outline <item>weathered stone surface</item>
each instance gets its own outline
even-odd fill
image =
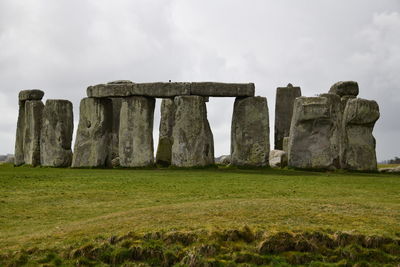
[[[301,87],[294,87],[290,84],[286,87],[278,87],[276,91],[275,116],[275,149],[279,150],[283,150],[283,141],[284,137],[289,136],[290,130],[291,121],[292,119],[294,102],[296,98],[301,96]]]
[[[300,97],[296,99],[290,133],[288,152],[289,167],[308,169],[336,169],[340,168],[340,158],[341,130],[341,121],[340,100],[339,96],[332,94],[325,94],[318,97]]]
[[[42,166],[61,167],[67,167],[71,166],[72,160],[72,153],[71,146],[73,131],[73,107],[71,102],[67,100],[47,100],[43,112],[42,126],[40,144],[40,157]]]
[[[44,106],[41,100],[29,100],[25,102],[25,128],[23,149],[24,153],[24,163],[30,165],[35,166],[40,165],[40,139],[42,123],[42,114]]]
[[[26,131],[26,111],[25,107],[26,101],[31,100],[40,100],[44,97],[44,92],[40,90],[36,89],[30,90],[23,90],[19,92],[19,112],[18,116],[16,133],[15,152],[15,158],[14,165],[17,166],[23,165],[25,163],[24,146],[24,142]]]
[[[373,171],[377,170],[377,164],[375,147],[376,145],[375,139],[372,134],[375,123],[380,118],[379,107],[375,101],[366,100],[357,98],[359,99],[352,99],[347,102],[343,117],[343,126],[344,140],[342,160],[342,167],[345,169],[363,171]]]
[[[281,150],[271,150],[269,156],[269,161],[270,167],[275,168],[282,168],[286,167],[288,163],[287,154],[285,151]]]
[[[19,101],[36,100],[42,100],[43,96],[44,96],[44,92],[38,89],[34,89],[30,90],[23,90],[19,92]]]
[[[254,96],[255,87],[253,83],[227,83],[205,82],[198,82],[194,83],[184,82],[174,82],[134,83],[122,80],[108,83],[109,84],[100,84],[87,87],[87,93],[88,97],[102,98],[109,97],[143,96],[153,97],[168,98],[185,95],[213,96],[220,97],[237,97]]]
[[[288,147],[289,141],[289,137],[287,136],[288,137],[284,137],[283,142],[283,152],[284,150],[287,154],[288,152]]]
[[[105,167],[111,165],[110,152],[110,148],[112,125],[112,101],[108,99],[83,98],[80,103],[80,116],[76,139],[74,149],[72,167]]]
[[[153,131],[153,122],[155,102],[154,98],[132,96],[123,100],[121,108],[120,119],[119,144],[119,151],[120,165],[123,167],[140,167],[149,166],[154,164]]]
[[[359,87],[357,82],[353,81],[341,81],[332,85],[329,91],[329,93],[331,93],[339,95],[340,97],[347,96],[354,96],[356,97],[359,93]]]
[[[222,155],[222,156],[215,158],[215,163],[218,164],[225,165],[229,165],[231,162],[231,156],[229,155]]]
[[[153,83],[117,83],[101,84],[93,86],[89,86],[87,89],[87,95],[90,97],[100,98],[107,97],[117,97],[136,96],[140,96],[157,97],[164,98],[173,97],[179,95],[190,95],[190,83],[178,82],[171,82],[167,83],[159,82]]]
[[[341,110],[342,114],[343,114],[348,101],[351,99],[353,99],[357,97],[355,96],[350,96],[346,95],[346,96],[341,97]]]
[[[269,134],[269,120],[267,99],[264,97],[248,97],[246,98],[236,98],[234,105],[231,133],[231,164],[238,166],[269,166],[268,161],[270,149]]]
[[[380,168],[379,169],[378,171],[384,173],[400,173],[400,166],[396,167],[392,167]]]
[[[173,134],[173,129],[175,121],[175,117],[176,107],[173,99],[163,99],[161,105],[161,117],[159,131],[159,139],[156,158],[156,163],[163,166],[167,166],[171,165],[172,154]]]
[[[15,153],[14,151],[15,158],[14,165],[17,166],[23,165],[25,163],[24,154],[24,145],[25,125],[25,101],[19,101],[19,110],[17,124],[16,134],[15,149]]]
[[[112,121],[111,142],[111,160],[112,160],[119,157],[119,138],[120,118],[120,112],[122,104],[123,98],[111,98],[112,104],[112,117],[113,117]]]
[[[255,88],[254,83],[228,83],[206,82],[192,82],[191,85],[190,94],[193,95],[205,96],[222,97],[247,97],[254,96],[255,92]]]
[[[174,100],[176,106],[175,123],[173,130],[172,161],[172,166],[183,167],[190,167],[205,166],[214,164],[214,151],[213,136],[207,118],[207,114],[206,105],[203,97],[197,96],[178,96]]]

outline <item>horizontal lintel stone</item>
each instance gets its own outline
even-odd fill
[[[87,87],[87,93],[88,97],[102,98],[111,97],[143,96],[164,98],[168,98],[183,95],[215,96],[218,97],[241,97],[254,96],[254,83],[226,83],[204,82],[191,83],[187,82],[165,82],[143,83],[131,83],[124,81],[123,83],[113,82],[106,84],[100,84]]]

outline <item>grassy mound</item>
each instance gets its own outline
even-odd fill
[[[305,232],[290,233],[286,232],[270,233],[262,231],[253,231],[247,227],[237,230],[228,230],[217,232],[209,232],[205,231],[189,232],[178,231],[170,232],[158,232],[143,234],[136,234],[132,232],[122,236],[112,236],[108,239],[99,237],[83,244],[77,244],[61,249],[49,249],[43,250],[32,248],[20,251],[1,255],[0,259],[5,266],[36,265],[55,266],[109,266],[252,266],[294,266],[298,265],[309,266],[383,266],[396,266],[400,261],[400,240],[377,236],[354,235],[345,233]]]

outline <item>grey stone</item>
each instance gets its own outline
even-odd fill
[[[215,163],[223,165],[229,165],[231,163],[231,159],[230,155],[222,155],[222,156],[215,158]]]
[[[14,165],[17,166],[23,165],[25,163],[24,154],[24,143],[25,127],[26,129],[25,122],[25,101],[19,101],[19,110],[17,124],[16,134],[15,149],[15,153],[14,151],[15,158]]]
[[[269,156],[269,163],[271,168],[283,168],[287,166],[288,162],[287,154],[285,151],[281,150],[271,150]]]
[[[112,101],[109,99],[83,98],[80,103],[80,116],[74,149],[72,167],[78,168],[79,167],[106,167],[111,166],[110,149],[112,122]]]
[[[172,166],[183,167],[192,167],[205,166],[214,164],[214,150],[213,137],[207,117],[206,105],[203,97],[197,96],[179,96],[174,99],[176,107],[175,120],[175,124],[173,128],[172,162]]]
[[[283,142],[283,152],[284,150],[287,154],[288,152],[288,147],[289,141],[289,137],[287,136],[288,137],[284,137]]]
[[[159,131],[159,139],[156,157],[156,163],[163,166],[167,166],[171,165],[172,152],[173,136],[173,129],[175,121],[175,117],[176,107],[173,99],[163,99],[161,105],[161,117]]]
[[[111,98],[112,104],[112,121],[111,142],[111,155],[110,157],[112,161],[115,158],[119,157],[119,138],[120,118],[120,112],[123,99],[124,98]]]
[[[293,117],[291,125],[290,135],[288,149],[288,163],[289,167],[305,169],[325,169],[332,170],[340,168],[340,149],[342,140],[341,131],[341,121],[340,100],[339,96],[332,94],[325,94],[318,97],[300,97],[295,100]]]
[[[378,171],[384,173],[400,173],[400,166],[396,167],[393,167],[379,168]]]
[[[343,114],[348,101],[351,99],[353,99],[357,97],[355,96],[351,96],[348,95],[341,97],[341,111]]]
[[[358,98],[359,99],[352,99],[347,102],[343,117],[343,126],[344,140],[342,160],[342,167],[345,169],[361,171],[373,171],[377,170],[377,164],[375,147],[376,143],[375,139],[372,134],[375,123],[380,118],[379,108],[378,104],[374,101],[367,100]]]
[[[29,100],[25,102],[25,128],[23,149],[24,153],[24,163],[29,165],[36,166],[40,165],[40,139],[42,123],[42,115],[44,106],[41,100]]]
[[[174,82],[134,83],[122,80],[108,83],[109,84],[100,84],[87,87],[87,93],[88,97],[102,98],[111,97],[142,96],[168,98],[185,95],[215,96],[218,97],[237,97],[254,96],[255,87],[253,83],[227,83],[205,82],[190,83],[186,82]]]
[[[67,100],[47,100],[43,112],[42,126],[40,144],[41,166],[62,167],[67,167],[71,166],[72,160],[72,153],[71,146],[73,131],[73,107],[71,102]]]
[[[141,97],[132,96],[134,97],[129,97],[123,100],[121,108],[120,119],[119,144],[119,151],[120,165],[123,167],[142,167],[154,165],[153,131],[153,122],[155,102],[155,98]]]
[[[109,84],[133,84],[133,82],[129,80],[115,80],[117,81],[113,81],[106,83]]]
[[[269,166],[268,161],[270,149],[269,134],[269,120],[267,99],[264,97],[249,97],[245,98],[236,98],[234,105],[231,132],[231,165],[240,166],[255,166],[259,167],[264,166]]]
[[[296,98],[301,96],[301,87],[294,87],[290,84],[286,87],[278,87],[276,91],[275,116],[275,149],[279,150],[283,150],[283,141],[284,137],[289,136],[290,131],[290,127],[293,114],[293,108],[294,102]]]
[[[206,82],[192,82],[191,85],[190,94],[193,95],[205,96],[220,97],[247,97],[254,96],[255,92],[255,88],[254,83],[228,83]]]
[[[42,100],[43,96],[44,96],[44,92],[38,89],[33,89],[29,90],[23,90],[19,92],[19,101],[36,100]]]
[[[359,87],[357,82],[353,81],[341,81],[332,85],[329,91],[329,93],[331,93],[339,95],[340,97],[347,96],[354,96],[356,97],[359,93]]]
[[[113,158],[111,162],[111,164],[113,168],[121,166],[120,165],[120,158],[118,157],[114,158]]]
[[[164,98],[173,97],[179,95],[190,95],[190,83],[176,82],[162,83],[164,82],[155,82],[153,83],[119,83],[101,84],[93,86],[89,86],[87,89],[87,95],[90,97],[102,98],[107,97],[115,97],[138,96],[157,97]]]

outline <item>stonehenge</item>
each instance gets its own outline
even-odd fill
[[[268,162],[270,149],[269,134],[269,118],[267,100],[265,97],[247,97],[245,98],[236,98],[233,112],[231,132],[231,164],[237,166],[252,166],[261,167],[268,166]]]
[[[153,118],[155,103],[155,99],[146,97],[132,96],[124,99],[122,103],[120,115],[119,144],[119,152],[120,166],[125,167],[144,167],[153,165],[154,161],[153,144]]]
[[[290,131],[288,149],[288,165],[291,167],[305,169],[325,169],[332,170],[340,168],[340,161],[339,157],[340,147],[340,130],[341,124],[340,100],[339,96],[332,94],[326,94],[318,97],[300,97],[296,99],[294,106],[294,112]]]
[[[67,100],[58,100],[51,99],[47,100],[43,110],[42,127],[40,141],[40,162],[42,166],[61,167],[70,167],[72,160],[72,152],[71,147],[73,131],[73,114],[72,103]]]
[[[100,168],[119,167],[128,168],[161,166],[188,167],[203,167],[215,164],[214,151],[214,138],[207,116],[207,103],[210,97],[235,97],[231,125],[231,151],[228,162],[230,166],[247,167],[285,167],[303,169],[369,171],[377,171],[375,140],[372,133],[375,123],[380,117],[378,104],[374,101],[358,98],[359,87],[356,81],[341,81],[332,85],[328,92],[314,97],[301,96],[301,89],[290,84],[276,89],[275,123],[275,150],[270,151],[270,135],[268,103],[266,97],[256,96],[254,83],[186,82],[165,82],[137,83],[127,80],[120,80],[107,83],[87,87],[87,97],[81,100],[79,110],[79,122],[73,152],[71,146],[74,123],[73,118],[72,103],[67,100],[48,99],[45,106],[42,101],[45,92],[38,90],[23,90],[18,94],[19,110],[16,134],[14,166],[18,166],[26,164],[34,166],[85,168]],[[156,98],[162,98],[157,152],[154,156],[153,128],[154,114]]]
[[[111,147],[110,147],[112,124],[112,103],[111,99],[103,98],[99,99],[93,98],[83,98],[80,103],[80,115],[73,155],[72,167],[105,167],[111,165],[110,153]]]
[[[41,100],[44,96],[44,92],[37,89],[27,90],[20,91],[18,98],[19,102],[19,111],[17,123],[15,150],[15,158],[14,165],[19,166],[25,164],[35,166],[40,165],[40,138],[43,104]]]
[[[357,82],[351,81],[342,81],[336,83],[332,86],[327,94],[322,94],[317,97],[301,97],[296,99],[294,107],[294,112],[290,132],[288,146],[288,167],[304,169],[322,169],[331,170],[340,169],[360,171],[377,171],[377,163],[375,147],[375,139],[372,134],[375,123],[380,117],[378,104],[374,101],[357,98],[359,92],[359,88]]]
[[[375,123],[380,118],[379,108],[378,104],[374,101],[357,98],[349,100],[346,106],[343,117],[343,126],[344,142],[342,152],[342,168],[352,170],[372,171],[377,169],[377,164],[375,148],[376,144],[375,138],[373,137],[372,133]]]
[[[301,87],[293,87],[293,85],[289,83],[286,87],[278,87],[276,93],[275,116],[275,149],[282,150],[283,146],[284,138],[289,136],[291,122],[293,114],[293,110],[294,102],[296,98],[301,96]]]
[[[198,96],[179,96],[174,99],[174,103],[176,107],[174,125],[172,135],[173,141],[171,155],[171,165],[178,167],[193,167],[206,166],[214,164],[214,145],[212,132],[208,121],[205,101],[204,97]]]

